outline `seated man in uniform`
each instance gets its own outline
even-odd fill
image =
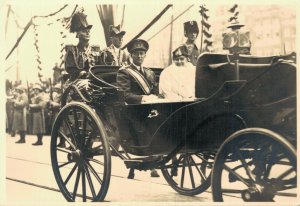
[[[137,103],[146,102],[158,99],[158,91],[157,84],[155,78],[155,73],[150,69],[143,66],[144,59],[149,48],[149,44],[145,40],[139,39],[135,39],[128,44],[127,48],[132,58],[132,62],[130,65],[120,68],[117,74],[117,81],[118,87],[124,91],[125,99],[126,103]],[[134,179],[134,169],[130,169],[128,177],[130,179]],[[151,172],[151,177],[159,177],[159,175],[154,168]]]
[[[158,91],[157,84],[155,78],[155,73],[150,69],[143,66],[143,62],[147,52],[149,45],[145,40],[139,39],[135,39],[128,44],[127,48],[132,58],[132,62],[130,65],[126,66],[120,68],[117,74],[117,84],[125,93],[125,101],[128,103],[138,103],[145,102],[153,100],[158,99]]]
[[[188,51],[185,45],[183,45],[173,51],[173,63],[162,71],[160,76],[159,87],[159,91],[160,95],[167,99],[176,100],[184,99],[189,98],[195,98],[195,79],[196,69],[192,64],[187,61],[188,55]]]
[[[115,27],[112,25],[110,25],[109,31],[111,43],[111,45],[104,49],[101,54],[101,59],[103,63],[103,64],[107,65],[120,66],[127,65],[128,58],[127,55],[124,50],[121,49],[123,38],[126,32],[121,30],[119,25]]]

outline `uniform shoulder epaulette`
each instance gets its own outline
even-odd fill
[[[75,46],[76,45],[68,44],[66,45],[65,46],[65,50],[68,51],[73,50]]]

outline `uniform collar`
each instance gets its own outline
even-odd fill
[[[142,66],[138,66],[132,62],[132,64],[139,72],[143,66],[141,65]]]
[[[189,44],[187,42],[184,44],[189,45],[193,45],[198,51],[198,48],[195,43]]]
[[[121,49],[114,46],[116,45],[112,44],[111,44],[110,48],[114,50],[115,51],[119,51]]]

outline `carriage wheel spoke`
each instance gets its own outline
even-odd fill
[[[87,166],[95,177],[100,184],[102,184],[102,180],[101,179],[97,173],[94,169],[87,160],[86,163]]]
[[[82,127],[83,129],[83,134],[86,135],[87,133],[86,132],[87,122],[86,118],[87,120],[87,116],[84,112],[83,115],[83,123],[82,121],[83,125]]]
[[[178,159],[177,159],[175,155],[172,159],[172,162],[169,168],[170,168],[169,176],[170,175],[172,177],[174,177],[173,169],[174,171],[178,171],[178,169],[181,159],[182,161],[183,155],[180,155]]]
[[[190,156],[187,156],[187,162],[189,170],[191,181],[193,189],[194,187],[195,189],[195,183],[193,174],[191,166]]]
[[[283,179],[294,171],[294,168],[290,168],[290,169],[286,171],[279,176],[278,175],[277,179],[282,180]]]
[[[212,165],[212,163],[207,160],[207,159],[203,157],[198,154],[195,154],[196,156],[204,162],[210,165],[211,167]],[[212,159],[213,159],[213,158],[212,157]]]
[[[228,171],[228,172],[232,174],[242,182],[248,187],[250,186],[248,182],[241,176],[236,172],[230,168],[226,165],[224,163],[224,169]]]
[[[58,168],[64,167],[65,166],[71,163],[73,163],[73,161],[68,161],[70,162],[66,162],[58,166]]]
[[[242,165],[244,168],[246,172],[246,173],[250,179],[253,184],[255,182],[255,178],[250,169],[244,158],[241,153],[239,149],[237,149],[236,152],[240,161],[241,161]]]
[[[74,107],[73,112],[74,120],[75,124],[75,128],[76,134],[80,137],[81,137],[80,135],[80,131],[79,127],[80,128],[78,116],[77,111]],[[79,138],[78,140],[80,145],[80,148],[83,148],[83,138]]]
[[[73,201],[75,201],[77,193],[77,191],[79,183],[80,177],[81,169],[82,168],[78,167],[77,174],[74,187],[73,192]]]
[[[59,130],[58,132],[60,137],[63,137],[70,145],[75,151],[77,147],[70,141],[70,139]],[[57,148],[58,150],[58,147]]]
[[[104,166],[104,163],[98,160],[91,158],[87,158],[88,160],[94,162],[103,166]]]
[[[86,202],[86,189],[85,176],[85,172],[83,168],[82,170],[82,196],[83,202]]]
[[[65,187],[72,176],[78,166],[78,165],[76,162],[74,166],[72,169],[66,179],[64,183]]]
[[[191,155],[191,160],[195,166],[195,168],[196,168],[198,172],[201,177],[202,181],[206,181],[207,178],[206,177],[203,173],[197,166],[197,165],[192,156]]]
[[[83,166],[83,167],[86,173],[86,175],[89,185],[90,189],[92,193],[93,198],[97,197],[96,196],[95,190],[93,184],[90,174],[90,173],[85,163]]]
[[[61,152],[68,153],[69,155],[70,152],[71,151],[65,148],[58,147],[55,149]]]
[[[186,156],[185,154],[183,161],[182,173],[181,178],[181,188],[183,188],[184,181],[185,171],[186,160]]]
[[[72,127],[68,121],[66,120],[63,121],[65,122],[67,126],[69,131],[70,131],[71,135],[72,140],[73,138],[74,146],[75,144],[77,149],[77,143],[75,137],[75,135],[72,129]],[[68,116],[67,119],[69,120]]]

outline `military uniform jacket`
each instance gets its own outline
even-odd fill
[[[26,94],[24,92],[23,94],[19,94],[16,99],[15,104],[13,115],[13,119],[12,128],[13,131],[26,131],[27,129],[27,120],[26,118],[27,110],[26,108],[28,104],[28,99]]]
[[[128,57],[124,50],[119,49],[118,51],[115,46],[112,43],[110,46],[106,48],[102,51],[101,56],[103,63],[103,64],[117,66],[122,66],[127,64]],[[109,58],[108,53],[111,53],[112,57],[110,57]]]
[[[198,49],[196,45],[194,43],[192,48],[191,45],[186,43],[185,44],[188,49],[188,54],[189,62],[190,62],[195,66],[196,66],[198,57],[200,54]]]
[[[141,103],[142,98],[143,96],[141,95],[147,95],[141,86],[137,79],[132,76],[130,69],[133,70],[143,76],[149,86],[149,93],[152,94],[158,94],[158,89],[157,84],[155,78],[155,74],[151,69],[143,67],[144,73],[140,72],[136,67],[135,65],[131,64],[130,65],[120,68],[117,74],[117,84],[124,92],[125,97],[125,101],[128,103]]]
[[[30,108],[34,108],[33,117],[33,124],[32,133],[35,134],[44,134],[46,130],[45,125],[45,119],[44,110],[46,106],[45,94],[41,93],[32,98],[32,103],[30,106]]]
[[[70,74],[70,78],[71,80],[75,80],[78,76],[81,71],[85,71],[88,72],[89,68],[95,65],[100,64],[100,47],[98,46],[88,46],[88,48],[83,52],[79,51],[78,46],[72,45],[66,45],[65,50],[66,48],[65,61],[65,68],[66,72]]]

